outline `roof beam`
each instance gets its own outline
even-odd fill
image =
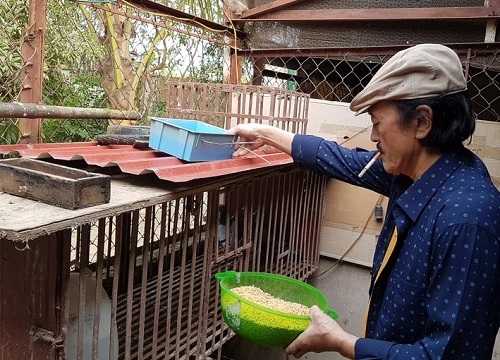
[[[369,46],[355,47],[339,47],[305,48],[298,49],[296,48],[266,49],[242,49],[238,54],[256,58],[263,57],[275,58],[273,57],[289,57],[298,58],[317,57],[321,58],[332,57],[345,57],[346,55],[359,56],[379,56],[380,54],[391,55],[403,49],[405,49],[416,44],[409,44],[407,45]],[[471,51],[477,54],[483,53],[488,54],[498,50],[498,45],[489,43],[447,43],[442,45],[450,47],[459,54],[466,54]]]
[[[333,9],[311,10],[280,10],[257,17],[247,17],[247,12],[244,13],[245,17],[240,19],[232,19],[233,22],[252,21],[258,22],[263,21],[304,22],[326,22],[381,21],[398,21],[421,20],[474,20],[495,19],[500,18],[500,7],[489,6],[467,7],[401,8],[352,9]]]
[[[270,3],[255,7],[244,12],[243,13],[240,18],[249,18],[254,17],[252,18],[258,17],[283,8],[303,2],[305,0],[275,0]]]
[[[246,33],[240,30],[225,26],[209,20],[163,5],[150,0],[127,0],[126,2],[122,2],[122,4],[130,6],[130,4],[144,11],[148,12],[157,13],[174,20],[200,28],[226,32],[228,34],[233,36],[236,32],[237,39],[243,39],[246,37]]]

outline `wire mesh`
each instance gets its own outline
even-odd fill
[[[308,94],[314,99],[319,99],[331,101],[350,102],[356,94],[362,90],[377,71],[390,57],[390,49],[375,55],[363,55],[352,53],[347,49],[344,54],[324,57],[296,57],[264,56],[260,54],[250,55],[247,59],[252,59],[245,68],[245,76],[253,79],[254,83],[263,84],[267,86],[278,87]],[[500,50],[493,49],[489,52],[461,54],[464,72],[467,77],[468,91],[478,119],[492,121],[500,121]]]
[[[349,102],[368,82],[381,65],[390,57],[391,48],[383,49],[376,54],[364,55],[345,47],[334,54],[307,55],[297,51],[292,57],[288,51],[253,52],[245,49],[251,48],[256,36],[265,37],[272,42],[279,35],[270,30],[257,31],[253,27],[246,42],[236,41],[225,31],[147,8],[124,1],[110,4],[81,3],[61,0],[47,0],[47,27],[44,48],[44,73],[35,75],[43,77],[43,104],[50,105],[90,108],[111,108],[125,113],[137,109],[142,116],[140,120],[97,119],[85,120],[72,118],[60,119],[42,119],[40,142],[63,142],[92,140],[95,135],[105,133],[109,124],[129,124],[148,125],[149,116],[162,116],[168,113],[168,89],[171,83],[190,82],[220,84],[230,81],[231,71],[242,84],[262,86],[304,93],[313,98],[331,101]],[[23,75],[31,59],[23,59],[21,47],[32,40],[27,36],[29,25],[29,3],[19,0],[7,0],[0,4],[0,21],[3,30],[0,36],[0,102],[19,102],[21,92],[26,91]],[[500,85],[499,81],[500,51],[493,46],[479,52],[460,52],[468,82],[468,87],[478,119],[500,121]],[[184,9],[219,23],[223,23],[221,2],[169,2],[168,6]],[[0,143],[15,143],[26,136],[19,124],[19,118],[0,117]],[[231,64],[231,55],[237,55],[240,60],[241,68]],[[243,51],[234,52],[235,45]]]
[[[132,110],[138,110],[144,115],[139,124],[148,123],[148,115],[161,115],[164,111],[165,99],[155,99],[155,81],[167,82],[171,79],[186,79],[203,82],[222,82],[224,58],[223,53],[226,40],[223,33],[218,30],[186,24],[182,19],[170,18],[155,12],[141,10],[126,2],[118,4],[103,4],[81,3],[58,0],[47,0],[47,26],[44,56],[43,93],[43,104],[50,105],[89,108],[112,108],[126,113]],[[9,0],[0,5],[1,20],[7,30],[0,35],[0,76],[1,80],[0,101],[5,102],[19,101],[22,85],[21,71],[23,64],[21,45],[28,40],[22,33],[28,26],[29,4],[23,1]],[[41,142],[61,142],[90,140],[97,134],[105,133],[108,124],[127,123],[131,121],[110,120],[45,119],[42,124]],[[0,143],[17,143],[22,135],[18,119],[4,118],[0,120]],[[197,8],[213,15],[220,12],[219,6],[207,9]]]

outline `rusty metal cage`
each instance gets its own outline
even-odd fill
[[[228,270],[273,272],[303,280],[316,269],[319,261],[318,243],[325,178],[300,169],[289,167],[283,171],[266,173],[258,177],[242,177],[222,185],[203,186],[176,194],[169,200],[96,220],[72,230],[71,269],[80,274],[75,277],[79,287],[79,297],[70,300],[69,308],[78,308],[78,319],[84,319],[86,311],[96,312],[91,323],[84,325],[82,321],[71,324],[76,340],[71,351],[81,360],[90,351],[100,359],[176,359],[203,358],[210,354],[220,357],[220,347],[233,335],[221,319],[218,297],[218,284],[214,277],[215,272]],[[111,304],[109,315],[102,314],[103,300]],[[108,338],[109,348],[102,348],[102,336]],[[102,316],[111,316],[102,330]]]
[[[56,323],[44,325],[53,315],[43,314],[28,337],[16,340],[20,344],[50,343],[50,350],[31,345],[15,354],[32,356],[52,354],[50,358],[85,359],[202,359],[208,356],[221,358],[221,347],[233,334],[223,322],[219,306],[219,288],[214,276],[216,272],[229,270],[271,272],[303,280],[315,271],[319,262],[319,238],[326,178],[286,163],[200,179],[188,183],[176,184],[155,177],[120,175],[111,179],[111,203],[95,211],[90,209],[77,215],[54,211],[59,219],[45,218],[41,223],[35,216],[29,220],[29,229],[23,236],[16,230],[12,236],[16,240],[23,239],[32,250],[20,255],[17,251],[19,244],[11,241],[0,241],[0,249],[5,259],[24,264],[29,281],[35,288],[45,283],[41,304],[55,313]],[[306,131],[309,95],[282,90],[254,86],[184,83],[171,84],[166,115],[173,117],[191,116],[207,122],[223,120],[226,127],[241,122],[265,122],[300,134]],[[31,259],[54,256],[55,263],[42,272]],[[33,325],[33,318],[29,316],[18,324],[19,330]],[[26,302],[15,304],[9,302],[7,307],[25,310]],[[27,211],[36,213],[35,204],[26,202]],[[9,266],[0,268],[0,276],[8,276]],[[10,282],[5,291],[19,296]],[[228,100],[217,103],[209,93]],[[54,285],[55,298],[45,296]],[[9,319],[1,324],[12,324],[13,319]],[[2,232],[2,240],[10,240]],[[32,290],[25,287],[26,296]]]

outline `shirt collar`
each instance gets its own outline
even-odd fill
[[[430,200],[442,185],[463,162],[463,156],[458,152],[445,153],[418,179],[403,192],[397,200],[400,209],[414,222],[415,222]]]

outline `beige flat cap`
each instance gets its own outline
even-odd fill
[[[386,62],[376,73],[365,88],[355,96],[350,105],[350,109],[358,115],[368,111],[371,106],[382,100],[401,100],[422,98],[440,95],[457,93],[467,89],[466,83],[461,62],[457,54],[446,46],[435,44],[422,44],[408,48],[397,53]]]

